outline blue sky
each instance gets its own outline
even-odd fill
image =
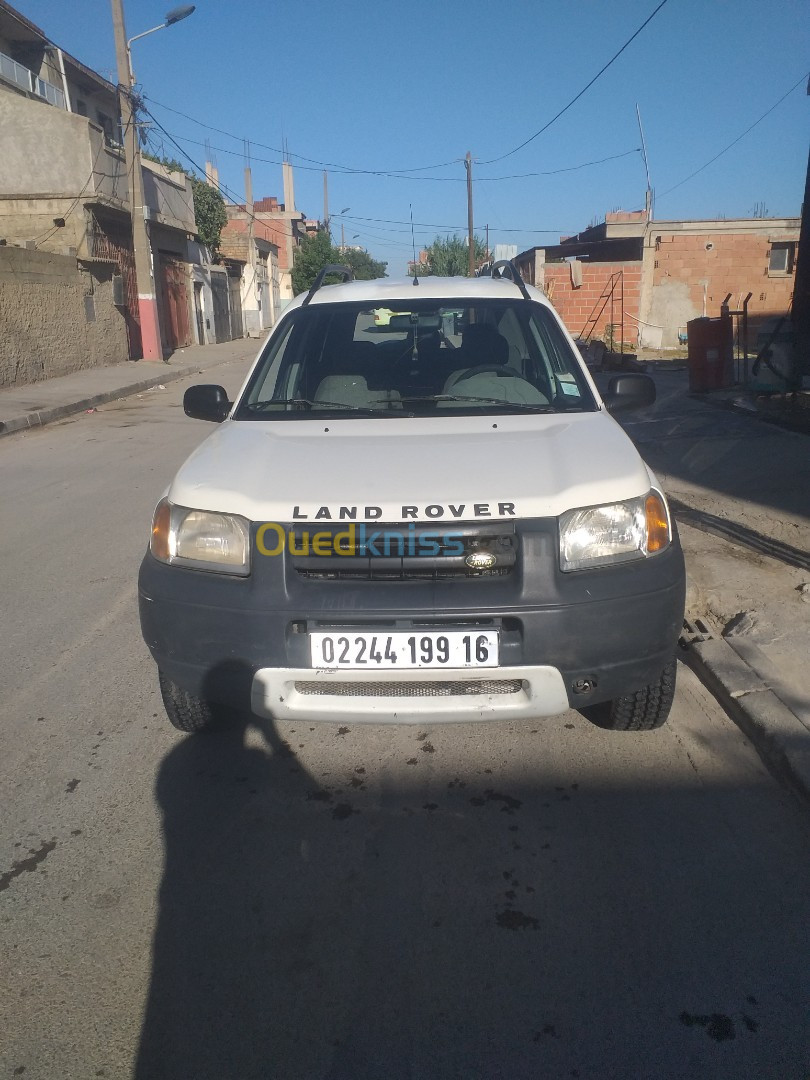
[[[243,196],[243,138],[251,140],[254,197],[283,194],[278,149],[285,137],[295,169],[296,205],[311,217],[323,217],[322,161],[329,163],[329,206],[336,243],[343,223],[347,243],[361,244],[400,276],[411,256],[410,207],[415,221],[417,249],[445,230],[467,228],[463,154],[472,152],[476,232],[489,225],[490,243],[517,243],[519,251],[581,229],[614,208],[642,208],[646,184],[635,107],[640,105],[658,219],[752,216],[760,203],[770,216],[799,215],[807,163],[810,105],[802,78],[810,69],[810,9],[804,0],[670,0],[592,88],[544,133],[518,152],[497,161],[534,133],[578,93],[653,11],[660,0],[580,0],[578,4],[514,0],[346,0],[339,4],[322,0],[199,0],[193,17],[132,45],[135,74],[158,121],[192,159],[203,165],[208,138],[223,182],[240,200]],[[18,0],[17,8],[67,51],[114,80],[115,57],[108,0]],[[174,0],[125,0],[128,37],[159,23]],[[731,142],[801,79],[801,85],[738,144],[692,179],[672,189]],[[343,171],[335,167],[389,172],[441,165],[404,178]],[[157,128],[151,140],[170,156],[182,155]],[[503,178],[569,168],[598,160],[603,163],[553,175]],[[163,107],[168,106],[228,134],[209,130]]]

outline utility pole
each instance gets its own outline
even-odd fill
[[[473,217],[472,182],[472,166],[471,153],[468,151],[465,158],[465,164],[467,175],[468,226],[468,276],[473,277],[475,272],[474,232]]]
[[[330,243],[331,241],[331,237],[328,204],[328,175],[326,170],[324,170],[323,175],[324,197],[324,222],[326,230],[330,235]]]
[[[345,226],[343,222],[341,222],[341,252],[345,251]]]
[[[111,0],[117,61],[119,106],[125,133],[125,158],[130,181],[129,191],[138,304],[143,359],[153,361],[163,360],[158,307],[155,291],[150,241],[147,232],[140,147],[131,96],[134,79],[132,73],[125,27],[122,0]]]
[[[654,212],[653,198],[645,140],[643,130],[639,106],[636,102],[636,108],[637,118],[642,147],[642,154],[645,168],[646,178],[646,196],[645,200],[646,216],[647,223],[652,220]]]
[[[794,336],[794,375],[800,386],[803,375],[810,375],[810,157],[809,155],[803,202],[801,212],[800,231],[795,272],[792,317]],[[808,94],[810,94],[810,82],[808,82]]]
[[[487,222],[486,227],[486,248],[485,257],[486,261],[490,261],[489,246],[489,227]]]
[[[259,303],[261,298],[257,286],[256,250],[254,240],[254,208],[252,186],[252,171],[250,161],[249,141],[245,140],[245,167],[244,171],[245,205],[246,215],[248,264],[250,268],[251,279],[250,284],[251,294]],[[262,313],[258,312],[257,325],[256,329],[261,335],[262,327]]]

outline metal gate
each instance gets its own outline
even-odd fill
[[[215,339],[217,343],[225,342],[231,339],[230,329],[229,292],[227,275],[223,273],[211,273],[211,285],[213,304]]]
[[[174,258],[160,254],[159,261],[162,288],[158,297],[161,310],[161,326],[165,343],[170,351],[188,346],[192,343],[190,323],[186,264]]]
[[[241,281],[239,276],[229,274],[228,278],[229,292],[230,318],[230,330],[232,339],[242,338],[244,333],[241,300]]]
[[[93,258],[111,260],[117,264],[122,277],[125,304],[121,309],[125,322],[129,359],[139,359],[143,356],[135,261],[130,227],[91,210],[90,217],[90,249]]]
[[[202,306],[202,292],[203,286],[202,282],[194,282],[194,299],[195,315],[197,331],[197,343],[201,345],[205,343],[204,320]]]

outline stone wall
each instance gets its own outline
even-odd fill
[[[113,276],[118,268],[108,263],[78,263],[75,258],[16,247],[0,247],[0,386],[19,386],[84,369],[107,365],[127,359],[127,339],[123,312],[113,304]]]

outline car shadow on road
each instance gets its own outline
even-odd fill
[[[160,766],[156,789],[164,826],[165,854],[150,985],[134,1076],[139,1080],[321,1080],[477,1080],[531,1078],[721,1077],[798,1079],[808,1040],[800,1019],[805,1013],[810,873],[801,867],[803,833],[779,816],[759,788],[701,786],[687,767],[676,781],[661,768],[663,731],[634,735],[587,730],[625,770],[620,774],[590,769],[569,752],[549,764],[548,739],[575,738],[577,716],[565,723],[516,725],[510,737],[516,756],[495,759],[480,725],[462,725],[453,747],[441,729],[406,731],[402,761],[382,763],[363,726],[284,724],[247,717],[222,731],[178,740]],[[750,829],[751,850],[737,842]]]

